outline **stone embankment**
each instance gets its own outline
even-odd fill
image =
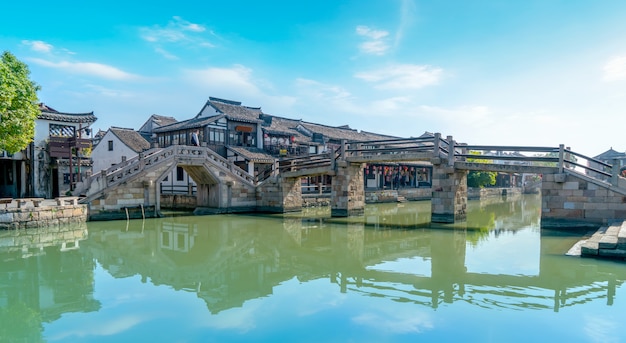
[[[626,259],[626,221],[624,221],[601,227],[587,239],[579,242],[578,244],[580,252],[580,256],[587,257],[601,257],[621,259]],[[572,249],[578,250],[576,246]]]
[[[17,199],[4,199],[0,206],[0,229],[22,229],[29,228],[48,227],[74,223],[86,222],[88,212],[87,205],[82,205],[77,203],[77,197],[62,197],[55,199],[43,199],[39,198]]]

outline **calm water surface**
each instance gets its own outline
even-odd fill
[[[626,314],[626,263],[564,256],[582,234],[539,230],[540,197],[527,196],[505,201],[471,202],[466,224],[429,226],[430,202],[368,205],[363,218],[331,219],[327,208],[282,216],[190,216],[140,221],[90,222],[84,225],[55,229],[0,232],[0,342],[416,342],[530,342],[626,342],[624,318]]]

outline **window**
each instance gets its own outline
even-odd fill
[[[177,181],[184,181],[184,169],[181,167],[177,167]]]
[[[73,126],[54,124],[50,124],[49,127],[49,136],[64,137],[74,137],[76,128]]]
[[[212,128],[208,128],[208,142],[211,143],[215,144],[217,143],[222,144],[224,143],[225,133],[224,135],[224,130],[220,129]]]
[[[108,151],[113,151],[113,142],[114,141],[110,140],[108,142]]]

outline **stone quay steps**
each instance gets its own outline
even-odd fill
[[[580,242],[580,255],[584,257],[601,257],[622,259],[626,259],[626,221],[625,221],[606,226],[601,227],[589,238]]]

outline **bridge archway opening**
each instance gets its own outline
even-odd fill
[[[192,210],[198,207],[220,208],[220,183],[219,178],[203,165],[197,165],[177,163],[170,168],[159,177],[159,182],[161,190],[159,193],[161,207],[177,209],[185,209]],[[169,180],[170,184],[167,191],[164,190],[164,186]],[[182,171],[186,174],[185,176]]]

